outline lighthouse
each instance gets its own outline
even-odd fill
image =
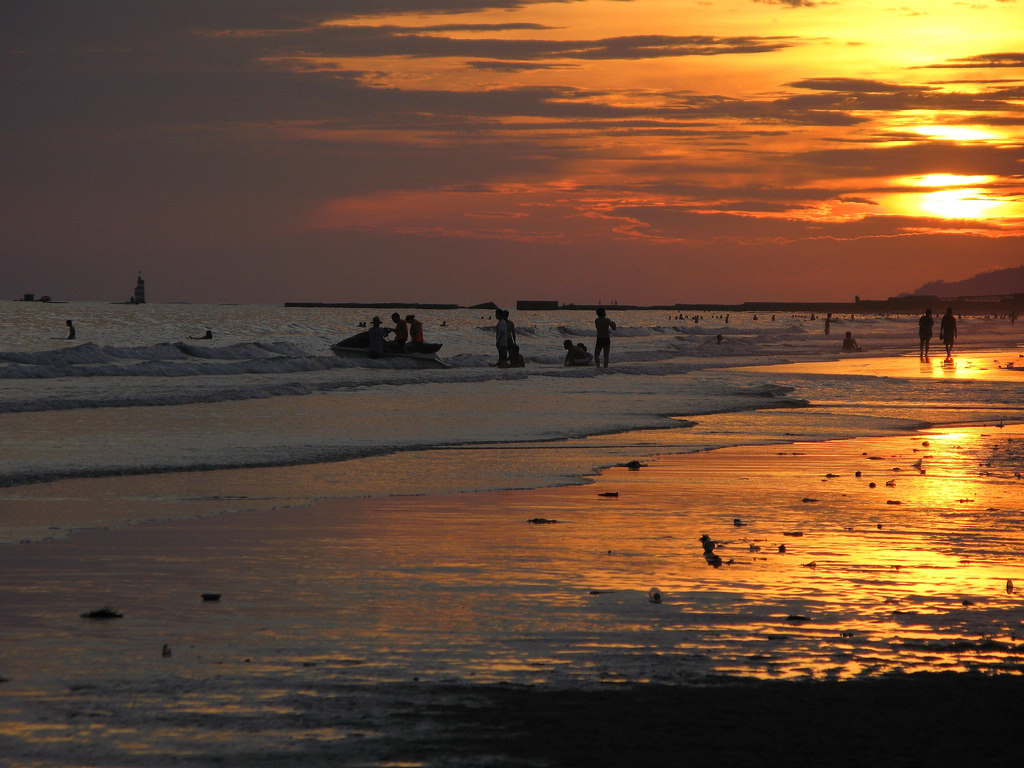
[[[145,283],[140,272],[138,276],[133,298],[131,303],[137,304],[141,304],[145,303]]]

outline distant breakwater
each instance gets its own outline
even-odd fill
[[[600,307],[621,311],[718,312],[754,312],[836,314],[897,314],[920,313],[929,308],[938,310],[951,305],[957,314],[988,314],[1003,315],[1024,312],[1024,293],[1005,297],[953,297],[919,296],[896,297],[883,300],[860,300],[852,302],[824,302],[758,301],[729,304],[701,303],[686,303],[647,305],[621,304],[562,304],[552,301],[537,301],[521,300],[516,302],[517,311],[593,311]],[[478,310],[494,310],[501,306],[492,302],[470,305],[428,303],[376,302],[285,302],[286,307],[367,309]]]

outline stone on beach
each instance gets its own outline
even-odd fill
[[[104,607],[80,614],[82,618],[93,619],[104,619],[123,618],[123,614],[118,612],[109,606],[104,606]]]

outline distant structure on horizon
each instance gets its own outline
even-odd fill
[[[138,276],[134,294],[128,303],[135,304],[142,304],[146,303],[145,294],[145,282],[141,275],[141,270]]]

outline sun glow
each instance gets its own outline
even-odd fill
[[[910,194],[912,208],[930,215],[946,219],[985,219],[995,217],[1007,203],[992,194],[988,186],[998,181],[997,177],[989,175],[963,175],[938,173],[904,178],[899,181],[907,186],[922,188],[922,192]]]
[[[959,188],[932,192],[925,195],[920,203],[920,208],[924,211],[948,219],[983,219],[995,215],[996,211],[1004,205],[1003,201],[987,197],[985,191],[979,188]]]
[[[996,177],[989,175],[974,175],[970,176],[950,174],[929,174],[922,176],[907,177],[904,182],[913,186],[931,188],[942,188],[974,186],[996,182]]]
[[[1000,138],[993,131],[975,126],[930,125],[913,128],[914,132],[926,137],[957,142],[969,142],[992,141]]]

